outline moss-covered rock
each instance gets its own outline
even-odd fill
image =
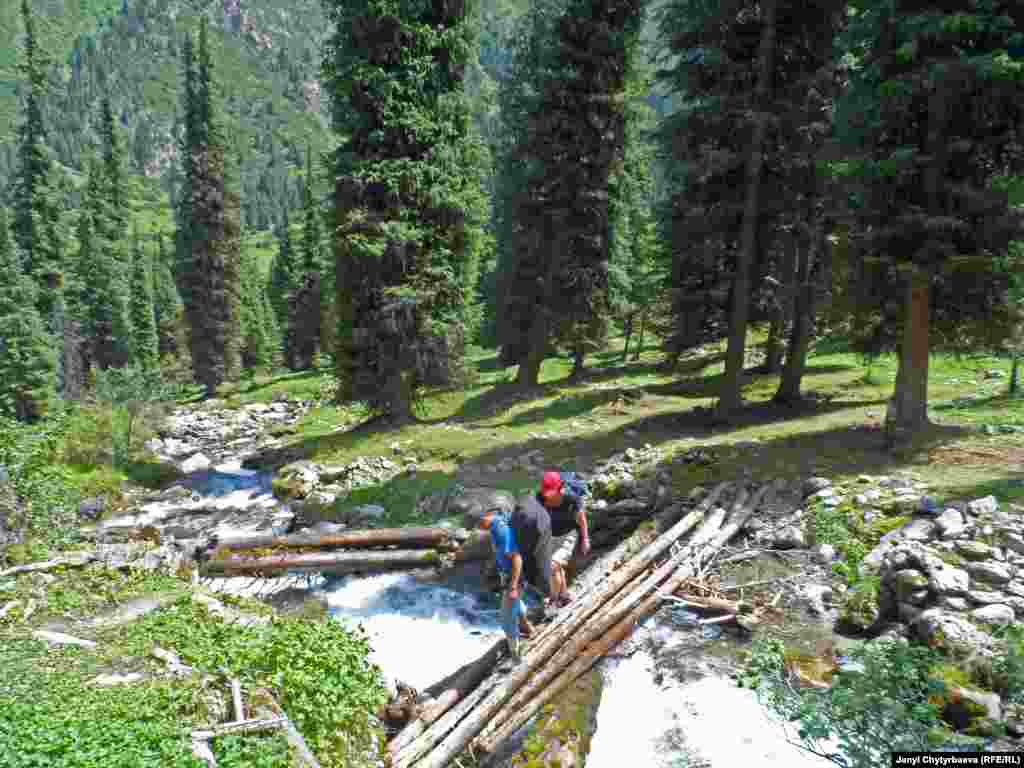
[[[840,622],[849,628],[859,632],[866,631],[881,619],[881,605],[879,593],[880,588],[878,579],[866,579],[844,594],[840,610]]]

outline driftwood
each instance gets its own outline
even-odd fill
[[[339,533],[323,534],[300,532],[284,536],[272,534],[252,534],[212,538],[209,547],[215,550],[241,550],[263,548],[320,548],[324,549],[367,548],[397,545],[409,548],[454,548],[469,537],[469,532],[462,529],[452,529],[436,527],[400,528],[347,531]]]
[[[438,564],[440,556],[436,550],[397,550],[381,551],[368,550],[356,552],[340,552],[280,555],[253,558],[235,557],[210,559],[201,566],[202,575],[217,575],[266,574],[290,571],[342,574],[360,571],[369,571],[426,567]]]
[[[650,543],[568,610],[561,614],[530,643],[521,663],[506,677],[497,680],[488,691],[488,680],[458,706],[398,754],[393,764],[397,768],[405,768],[429,752],[419,764],[425,768],[439,768],[448,764],[502,707],[505,702],[545,664],[588,619],[612,599],[637,576],[643,572],[677,540],[703,521],[706,511],[728,485],[724,483],[718,486],[701,505],[669,530]],[[449,725],[450,716],[462,719],[461,710],[470,714],[450,732],[445,735],[457,719]]]
[[[624,603],[629,604],[642,594],[649,594],[610,627],[607,619],[603,621],[601,631],[589,631],[590,644],[576,651],[570,664],[562,670],[551,684],[544,688],[543,677],[551,678],[551,674],[532,680],[503,710],[492,722],[489,735],[476,740],[476,746],[489,752],[524,724],[548,701],[576,680],[619,643],[631,634],[636,625],[657,609],[662,597],[654,588],[655,576],[653,575],[633,591]],[[664,591],[674,591],[723,545],[736,534],[760,503],[765,493],[770,492],[770,486],[764,486],[748,504],[744,504],[747,494],[743,491],[735,504],[729,524],[721,526],[723,515],[712,516],[685,548],[683,557],[676,555],[663,568],[670,565],[679,567],[664,586]],[[626,605],[615,606],[608,618],[621,616]],[[433,760],[423,764],[424,767],[444,765]]]

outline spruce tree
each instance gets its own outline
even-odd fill
[[[143,250],[137,231],[132,237],[132,258],[131,311],[132,341],[131,348],[133,363],[149,371],[157,370],[159,362],[159,340],[154,305],[153,272],[150,255]]]
[[[22,270],[34,280],[39,290],[35,292],[37,306],[45,322],[49,320],[62,279],[62,251],[59,234],[60,205],[55,180],[56,170],[47,145],[47,132],[43,116],[43,106],[48,89],[47,78],[49,59],[41,47],[36,33],[35,18],[28,0],[21,0],[21,14],[25,31],[23,59],[19,63],[18,69],[27,85],[23,105],[22,119],[17,129],[18,165],[13,181],[12,197],[14,206],[13,233],[20,252]]]
[[[464,84],[467,65],[476,54],[476,2],[396,4],[387,0],[330,0],[327,11],[333,29],[325,45],[323,82],[332,100],[334,127],[347,138],[335,156],[335,281],[337,294],[339,398],[367,400],[371,407],[400,420],[411,418],[413,401],[423,385],[452,383],[461,373],[468,320],[484,238],[485,201],[482,188],[487,152],[475,132]]]
[[[187,332],[184,316],[184,308],[174,278],[163,235],[157,235],[157,254],[153,266],[154,310],[158,335],[158,355],[161,360],[179,355],[185,350]]]
[[[36,287],[29,277],[21,271],[10,237],[6,210],[0,207],[0,275],[5,276],[0,282],[0,412],[23,421],[34,421],[44,416],[55,393],[58,361],[52,338],[36,309]]]
[[[122,244],[126,238],[128,221],[127,190],[127,183],[124,166],[124,150],[108,96],[104,96],[101,102],[100,121],[100,128],[104,175],[104,192],[110,229],[107,235],[108,242]]]
[[[190,39],[186,40],[183,52],[184,87],[182,96],[185,128],[182,152],[184,182],[179,220],[177,279],[188,323],[190,351],[195,378],[211,397],[221,383],[236,375],[240,369],[240,228],[238,195],[229,181],[228,155],[216,111],[215,90],[205,16],[200,25],[197,59]]]
[[[78,300],[80,317],[90,350],[86,358],[102,370],[112,367],[122,367],[129,361],[131,348],[131,326],[128,294],[130,273],[126,275],[107,236],[110,230],[107,203],[104,193],[104,170],[100,162],[94,159],[89,163],[85,204],[80,212],[78,231],[79,249],[75,266],[81,291]]]
[[[277,237],[278,250],[273,260],[269,276],[268,291],[269,298],[274,311],[278,326],[282,331],[287,327],[288,319],[288,297],[293,289],[297,267],[290,231],[290,220],[288,209],[284,208],[282,217],[283,221],[279,229]]]
[[[1013,241],[1024,236],[1020,211],[1010,207],[1006,180],[1024,173],[1024,63],[1012,60],[1006,52],[1024,41],[1024,6],[1011,0],[934,2],[902,0],[852,0],[853,15],[843,45],[860,60],[840,109],[849,156],[840,168],[851,180],[861,202],[855,213],[863,287],[860,293],[865,314],[884,319],[872,321],[874,350],[897,347],[900,354],[894,393],[885,416],[889,443],[902,440],[927,425],[929,355],[934,345],[963,349],[993,344],[1011,328],[1014,319],[1005,301],[1010,278],[1001,264]]]
[[[285,358],[287,366],[292,370],[307,370],[312,367],[320,343],[322,312],[321,288],[322,282],[321,234],[320,210],[313,192],[313,174],[311,152],[307,147],[306,173],[303,188],[303,231],[301,244],[302,248],[299,273],[293,281],[287,304],[287,330],[285,342]]]
[[[531,34],[541,40],[527,41],[517,52],[520,68],[530,77],[527,83],[508,82],[508,88],[520,92],[516,100],[522,124],[508,150],[510,161],[520,163],[522,182],[509,194],[511,224],[509,250],[503,270],[499,326],[503,365],[519,364],[519,385],[536,385],[542,360],[548,355],[553,337],[569,338],[579,367],[589,341],[599,338],[610,309],[609,281],[610,235],[609,184],[624,155],[626,122],[625,93],[643,22],[643,3],[639,0],[620,2],[593,0],[566,0],[561,9],[541,4],[531,11]],[[548,48],[540,62],[523,58],[535,55],[538,48]]]
[[[251,252],[243,250],[243,260],[241,306],[242,336],[241,364],[243,369],[251,374],[255,369],[268,367],[273,361],[275,341],[273,334],[272,314],[267,299],[262,275],[255,257]]]

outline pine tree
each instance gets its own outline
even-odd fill
[[[5,276],[0,282],[0,412],[23,421],[33,421],[44,416],[55,393],[58,361],[53,341],[36,309],[35,286],[29,277],[23,274],[19,267],[9,233],[6,211],[0,207],[0,274]]]
[[[45,322],[50,318],[57,292],[62,282],[62,251],[60,239],[60,204],[55,178],[56,170],[47,145],[47,133],[43,117],[43,106],[47,92],[48,57],[40,47],[35,26],[35,19],[28,0],[22,0],[21,14],[25,30],[24,57],[19,64],[19,72],[27,83],[22,120],[17,129],[19,163],[13,186],[14,219],[13,226],[14,237],[21,252],[22,270],[34,280],[39,289],[35,294],[38,308]]]
[[[264,282],[256,258],[249,252],[243,251],[241,313],[243,332],[243,341],[241,355],[241,363],[244,370],[251,373],[260,368],[265,368],[273,363],[275,340],[272,315],[264,288]]]
[[[131,321],[132,331],[132,339],[131,350],[133,363],[149,371],[157,370],[159,362],[159,341],[154,304],[153,270],[150,256],[143,251],[137,231],[133,232],[132,245]]]
[[[293,280],[287,303],[287,329],[285,343],[285,358],[287,366],[292,370],[307,370],[312,367],[319,347],[323,312],[321,295],[322,273],[320,210],[313,192],[313,174],[311,152],[307,147],[306,173],[303,188],[303,221],[302,250],[299,274]]]
[[[452,382],[461,374],[467,326],[484,238],[485,201],[482,188],[487,152],[474,131],[464,85],[467,64],[476,54],[476,2],[396,4],[382,0],[332,0],[327,10],[333,28],[324,50],[324,84],[332,100],[335,129],[347,138],[336,155],[335,228],[339,398],[365,399],[371,407],[400,420],[411,418],[413,402],[422,386]]]
[[[288,319],[288,296],[293,289],[297,267],[290,232],[290,218],[286,207],[283,211],[283,221],[277,235],[278,251],[274,258],[270,273],[268,288],[268,295],[276,317],[278,327],[283,330],[287,327]]]
[[[625,91],[642,29],[644,3],[639,0],[620,2],[593,0],[566,0],[559,16],[555,8],[539,4],[533,11],[532,34],[542,40],[529,42],[516,53],[529,82],[508,82],[509,89],[522,92],[517,101],[523,123],[509,149],[509,158],[519,158],[522,182],[510,193],[511,240],[503,270],[499,326],[503,365],[519,364],[519,385],[536,386],[541,364],[554,337],[570,340],[579,369],[588,343],[600,337],[609,312],[610,213],[608,188],[612,175],[623,160],[626,124]],[[521,57],[550,46],[539,62]]]
[[[190,351],[195,378],[211,397],[221,383],[237,375],[240,370],[241,333],[240,320],[240,225],[239,198],[230,179],[228,155],[214,104],[214,83],[208,42],[206,17],[200,24],[197,61],[190,39],[186,41],[183,52],[185,135],[182,148],[184,178],[179,223],[177,279],[188,323]]]
[[[1005,299],[1009,275],[998,265],[1013,240],[1024,236],[1020,212],[1010,207],[1007,189],[999,180],[1024,174],[1024,92],[1023,63],[1011,59],[1006,51],[1021,42],[1024,7],[1012,0],[933,2],[919,0],[851,0],[853,11],[844,48],[861,60],[840,108],[849,156],[843,165],[862,201],[856,212],[864,311],[885,317],[871,332],[876,350],[898,346],[900,353],[895,389],[885,417],[888,442],[903,440],[927,424],[929,354],[935,344],[961,349],[994,344],[1014,323]]]
[[[101,101],[100,128],[104,173],[104,192],[110,229],[107,235],[108,242],[122,244],[126,237],[128,221],[127,188],[124,165],[124,151],[110,103],[109,97],[105,95]]]
[[[153,265],[154,309],[158,335],[158,355],[161,360],[175,357],[182,353],[187,345],[186,339],[187,331],[184,316],[184,307],[177,288],[165,248],[163,235],[157,235],[157,255]]]

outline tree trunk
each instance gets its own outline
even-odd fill
[[[788,348],[779,387],[773,399],[776,403],[789,404],[797,402],[801,396],[801,385],[806,365],[806,359],[813,331],[815,310],[814,287],[811,283],[812,265],[816,257],[820,260],[824,246],[824,235],[823,230],[819,225],[816,229],[808,248],[800,248],[796,254],[796,266],[794,280],[794,298],[792,320]]]
[[[894,394],[888,405],[885,426],[887,443],[890,447],[911,435],[917,430],[928,424],[927,405],[929,353],[930,289],[929,276],[915,269],[906,276],[906,306],[902,341]]]
[[[221,558],[209,560],[201,566],[202,573],[212,575],[267,574],[293,570],[297,571],[342,574],[360,571],[372,571],[429,567],[439,562],[439,556],[436,550],[395,550],[282,555],[254,558]]]
[[[1017,394],[1019,381],[1019,363],[1020,353],[1016,348],[1012,354],[1012,360],[1011,371],[1008,390],[1008,394],[1012,396]]]
[[[583,375],[586,353],[583,341],[578,341],[574,347],[573,356],[573,368],[569,378],[574,381],[579,379]]]
[[[762,4],[763,22],[759,56],[760,68],[757,87],[757,107],[761,112],[757,115],[747,169],[747,196],[745,205],[741,248],[737,255],[736,274],[733,281],[731,317],[725,370],[721,385],[720,398],[715,411],[716,420],[727,422],[733,420],[742,405],[742,389],[749,308],[751,270],[754,262],[760,212],[760,191],[767,121],[764,113],[768,108],[771,95],[775,44],[777,0],[767,0]]]
[[[640,318],[640,324],[638,340],[634,353],[634,361],[638,361],[643,348],[647,311],[648,310],[645,309],[641,311]]]
[[[456,542],[468,538],[468,531],[442,528],[412,527],[406,528],[348,531],[334,534],[319,534],[301,532],[285,536],[270,534],[245,534],[227,537],[219,537],[211,542],[211,548],[219,550],[240,550],[262,548],[365,548],[398,545],[410,548],[443,548],[451,546]]]
[[[628,362],[628,358],[630,342],[633,330],[633,323],[634,313],[631,311],[626,314],[623,322],[625,338],[623,353],[622,364],[624,365]]]
[[[769,334],[766,342],[765,359],[762,370],[765,374],[778,374],[782,366],[782,338],[785,328],[784,306],[773,309],[769,330]]]

